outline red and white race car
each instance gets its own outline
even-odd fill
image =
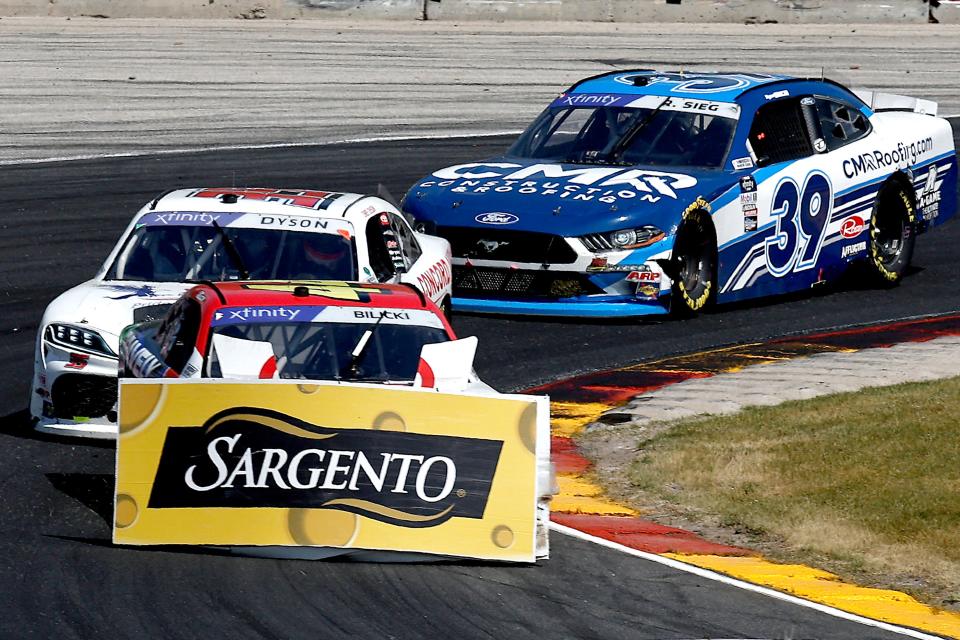
[[[380,198],[349,193],[271,189],[197,188],[171,191],[152,200],[138,212],[95,277],[63,293],[47,307],[38,331],[30,410],[38,431],[94,437],[112,437],[116,432],[116,376],[120,331],[130,324],[161,317],[169,306],[195,282],[203,280],[322,280],[331,279],[378,283],[410,283],[443,310],[449,309],[451,273],[450,245],[446,240],[414,232],[394,206]]]
[[[295,379],[371,383],[427,387],[454,393],[467,391],[493,394],[497,393],[478,378],[472,368],[477,338],[457,339],[444,314],[417,289],[409,285],[380,285],[327,281],[278,282],[251,281],[199,284],[181,296],[162,320],[131,325],[121,334],[121,369],[126,377],[161,378]]]

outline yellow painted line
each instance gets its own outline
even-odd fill
[[[630,508],[616,503],[604,497],[602,489],[594,483],[580,476],[564,474],[559,474],[556,479],[559,487],[559,493],[551,500],[551,510],[555,512],[576,513],[599,515],[612,515],[629,516],[638,515],[638,512]]]
[[[599,416],[614,406],[604,403],[551,402],[551,433],[556,436],[571,437],[581,432],[587,424],[596,421]]]
[[[930,607],[903,593],[891,590],[862,587],[844,582],[835,574],[802,565],[779,564],[754,556],[689,555],[665,553],[660,556],[712,571],[866,618],[960,639],[960,614]],[[560,492],[552,499],[551,511],[594,515],[639,516],[639,512],[606,498],[601,487],[579,475],[561,474],[556,477]],[[601,403],[552,402],[551,430],[553,435],[571,437],[579,433],[603,413],[621,405]],[[765,356],[741,353],[744,363],[709,372],[714,374],[740,371],[747,366],[795,359],[806,355]],[[704,370],[660,369],[655,365],[679,359],[666,359],[661,361],[628,367],[620,370],[643,370],[651,372],[704,374]],[[747,349],[752,344],[704,352],[711,354]],[[831,348],[826,351],[853,353],[860,350],[852,348]]]
[[[835,574],[801,565],[778,564],[758,557],[737,557],[706,555],[661,554],[676,560],[721,573],[749,582],[765,586],[857,615],[960,639],[960,614],[936,609],[919,602],[907,594],[890,590],[862,587],[844,582]]]

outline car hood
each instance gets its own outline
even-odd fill
[[[50,304],[44,317],[44,325],[53,322],[68,323],[99,331],[115,351],[118,346],[118,335],[128,325],[162,317],[169,306],[193,285],[188,283],[160,283],[125,281],[89,281],[64,292]]]
[[[719,171],[691,171],[685,168],[631,166],[627,167],[563,164],[506,157],[481,162],[457,165],[436,171],[413,186],[404,199],[403,208],[419,220],[428,220],[442,226],[491,227],[522,231],[547,231],[569,236],[608,231],[643,225],[654,225],[668,232],[679,223],[684,210],[699,197],[710,201],[737,183],[737,176]]]

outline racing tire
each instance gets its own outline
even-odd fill
[[[672,254],[670,274],[673,281],[671,296],[671,312],[675,315],[683,317],[695,314],[707,308],[716,299],[717,248],[715,231],[710,216],[706,211],[698,209],[692,211],[685,216],[678,229]]]
[[[900,183],[890,182],[880,190],[871,218],[870,227],[869,250],[867,263],[873,279],[882,285],[893,286],[899,283],[910,264],[915,246],[917,226],[915,209],[910,195]]]
[[[440,306],[441,311],[448,321],[452,319],[453,310],[452,309],[452,303],[451,298],[448,296],[443,299],[443,300]]]

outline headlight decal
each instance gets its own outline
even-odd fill
[[[665,233],[657,227],[650,225],[646,225],[641,227],[617,230],[613,232],[589,234],[579,238],[589,251],[596,253],[602,253],[643,248],[661,240],[665,237]]]
[[[112,358],[117,358],[116,354],[103,337],[96,331],[72,325],[59,323],[52,323],[46,327],[44,339],[51,344],[70,351],[77,351]]]

